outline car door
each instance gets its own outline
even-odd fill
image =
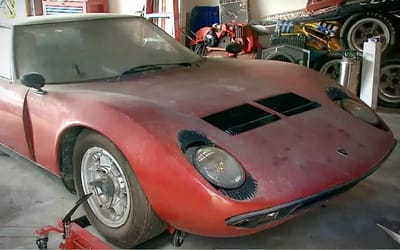
[[[26,105],[26,95],[28,91],[28,88],[17,82],[13,81],[12,58],[12,29],[9,27],[4,27],[0,25],[0,143],[26,157],[29,159],[33,159],[33,150],[29,139],[30,131],[30,127],[28,107]]]

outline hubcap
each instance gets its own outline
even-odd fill
[[[321,73],[336,81],[339,81],[340,73],[340,67],[341,59],[334,59],[327,62],[321,67],[320,72]]]
[[[127,179],[120,165],[110,153],[101,147],[92,147],[87,150],[83,156],[81,166],[81,178],[83,190],[85,194],[92,193],[92,195],[88,200],[88,204],[95,215],[101,222],[110,227],[120,227],[125,223],[128,217],[131,203],[129,192],[129,187],[127,183]]]
[[[379,90],[380,98],[387,102],[394,103],[399,103],[400,101],[400,65],[395,64],[391,64],[383,67],[381,69],[379,88]]]
[[[355,23],[349,31],[349,35],[348,40],[350,48],[362,52],[363,50],[363,46],[364,42],[368,41],[369,38],[376,36],[380,36],[382,44],[382,52],[388,47],[390,40],[390,31],[386,24],[379,20],[374,18],[366,18],[362,19]]]

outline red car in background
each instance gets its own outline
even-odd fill
[[[92,193],[84,207],[90,221],[105,238],[119,247],[132,247],[159,234],[167,228],[212,237],[231,237],[251,234],[277,225],[352,187],[377,169],[395,146],[393,134],[377,114],[344,88],[317,72],[294,64],[273,61],[202,58],[190,51],[154,25],[140,17],[106,14],[36,17],[0,23],[0,141],[2,149],[12,155],[18,155],[50,171],[61,178],[69,190],[81,196]]]

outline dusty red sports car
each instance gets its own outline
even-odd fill
[[[200,58],[154,25],[141,17],[96,14],[89,15],[29,18],[0,24],[0,139],[3,150],[9,153],[14,152],[61,177],[67,188],[81,196],[92,193],[84,207],[90,221],[104,237],[120,247],[130,247],[153,237],[168,228],[205,236],[228,237],[247,235],[272,227],[306,211],[353,186],[376,170],[390,153],[395,144],[391,131],[379,117],[356,97],[319,73],[297,65],[274,61]]]

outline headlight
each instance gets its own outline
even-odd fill
[[[344,99],[336,101],[343,109],[353,115],[353,116],[366,122],[373,125],[379,125],[380,121],[376,113],[367,106],[354,100],[347,98]]]
[[[199,148],[194,151],[192,157],[193,163],[196,168],[202,175],[205,178],[212,184],[218,187],[229,189],[239,188],[245,181],[245,173],[240,163],[233,157],[229,154],[223,150],[215,147],[209,146],[205,146]]]

